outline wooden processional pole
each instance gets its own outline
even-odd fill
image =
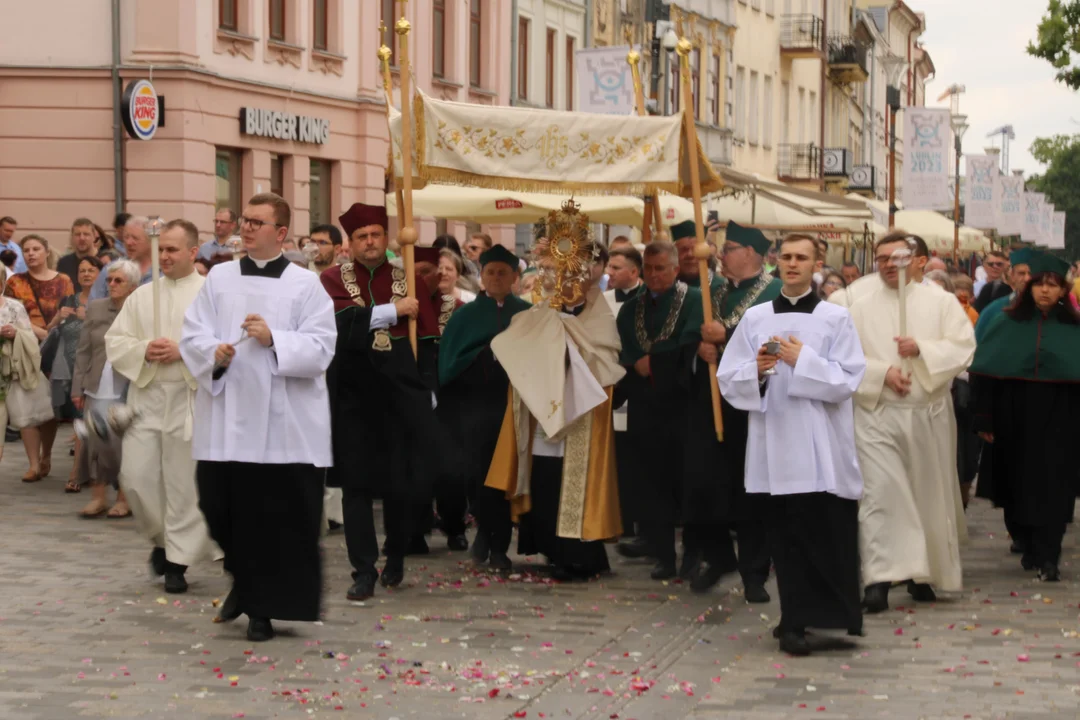
[[[392,51],[385,43],[385,34],[387,27],[381,21],[379,28],[381,45],[377,52],[381,64],[384,90],[387,106],[387,112],[388,130],[391,116],[392,98],[392,77],[390,67]],[[394,164],[392,134],[391,129],[390,144],[388,152],[388,175],[395,191],[397,213],[399,217],[400,226],[400,216],[403,212],[403,194],[394,171]]]
[[[630,47],[627,57],[627,61],[631,68],[635,95],[635,109],[638,116],[647,116],[640,68],[641,54],[634,48],[631,36],[631,30],[627,26],[625,33],[627,42]],[[662,229],[662,217],[658,195],[644,196],[644,211],[642,233],[642,243],[647,246],[651,241],[653,228]]]
[[[415,259],[414,248],[419,235],[413,226],[412,197],[412,124],[410,100],[410,65],[408,49],[408,35],[412,27],[405,16],[404,9],[407,0],[399,0],[402,4],[402,16],[396,23],[395,30],[399,37],[402,132],[401,144],[403,171],[401,198],[399,209],[399,226],[398,241],[402,248],[407,285],[407,298],[416,299]],[[409,342],[416,358],[418,350],[416,317],[408,320]]]
[[[698,143],[696,130],[690,69],[690,54],[693,46],[688,39],[684,37],[679,40],[677,51],[680,58],[681,92],[683,111],[683,121],[686,137],[686,151],[689,166],[695,218],[696,236],[694,255],[698,260],[704,324],[713,322],[711,292],[707,259],[713,253],[705,240],[702,207]],[[721,400],[717,377],[717,362],[709,363],[711,397],[714,423],[718,441],[723,442],[723,422],[721,408]]]

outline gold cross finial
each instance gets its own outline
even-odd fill
[[[384,41],[387,28],[383,20],[380,20],[380,24],[378,28],[380,36],[380,41]]]
[[[633,29],[631,25],[628,24],[624,26],[624,36],[626,41],[628,45],[633,45],[633,38],[632,40],[633,33]]]

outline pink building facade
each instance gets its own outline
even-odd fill
[[[415,83],[427,93],[457,101],[509,105],[510,3],[493,0],[411,0],[405,4],[386,0],[55,0],[49,3],[17,3],[9,27],[25,28],[0,44],[0,214],[18,219],[18,236],[38,231],[63,247],[72,219],[84,215],[107,227],[119,205],[126,212],[188,218],[208,235],[216,209],[241,210],[245,199],[258,192],[275,191],[294,206],[292,235],[304,235],[315,223],[332,222],[353,202],[383,203],[387,142],[386,110],[378,57],[381,22],[391,27],[403,4],[413,28],[409,41]],[[119,18],[119,73],[122,88],[139,79],[149,80],[163,101],[162,124],[149,141],[122,133],[119,175],[124,185],[117,203],[114,127],[113,5]],[[430,242],[443,227],[465,241],[465,224],[422,219],[421,242]],[[513,227],[483,227],[506,245],[513,245]]]

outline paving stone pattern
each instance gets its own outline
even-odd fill
[[[652,582],[644,562],[623,560],[610,551],[615,574],[587,584],[554,585],[534,572],[539,559],[514,558],[522,572],[504,580],[473,571],[463,553],[448,553],[442,536],[431,539],[432,555],[408,560],[406,586],[361,604],[344,600],[350,575],[341,534],[325,538],[325,614],[321,624],[278,624],[278,639],[258,646],[244,640],[244,619],[229,625],[213,625],[214,605],[229,588],[219,564],[206,562],[190,569],[187,595],[166,596],[161,581],[148,579],[147,548],[130,521],[82,520],[74,514],[90,498],[61,492],[70,465],[60,444],[52,477],[31,486],[19,482],[26,463],[18,444],[8,444],[0,478],[0,719],[65,720],[69,718],[279,718],[332,717],[387,719],[511,718],[795,720],[799,718],[996,719],[1080,717],[1080,556],[1074,531],[1066,537],[1062,584],[1041,584],[1011,556],[999,513],[978,500],[969,511],[970,542],[963,550],[966,590],[931,604],[913,604],[901,586],[892,591],[893,610],[866,620],[866,637],[850,639],[822,632],[812,639],[825,650],[798,660],[781,654],[770,632],[780,612],[776,603],[751,607],[741,598],[737,577],[726,578],[712,595],[693,596],[684,584]]]

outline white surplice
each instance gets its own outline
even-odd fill
[[[851,311],[867,360],[867,371],[855,397],[856,439],[865,486],[860,511],[860,545],[864,584],[914,579],[950,592],[962,589],[959,542],[967,536],[956,466],[956,425],[949,383],[969,366],[976,348],[972,325],[956,297],[937,288],[910,283],[907,288],[907,334],[916,340],[921,355],[908,361],[912,375],[911,393],[902,398],[884,384],[889,367],[903,367],[894,338],[899,336],[899,294],[882,283],[877,289],[855,301]]]
[[[723,351],[717,375],[723,397],[734,407],[749,411],[749,431],[746,452],[745,491],[778,495],[825,492],[850,500],[858,500],[862,493],[862,481],[855,448],[851,398],[862,378],[866,362],[848,310],[820,301],[811,313],[797,312],[775,313],[772,302],[749,308]],[[768,377],[765,392],[761,392],[756,361],[758,350],[773,337],[795,337],[804,344],[794,368],[782,361],[775,366],[778,374]],[[777,302],[788,301],[782,296]]]
[[[127,299],[105,337],[106,356],[112,369],[130,381],[126,404],[136,412],[133,421],[123,437],[119,482],[127,497],[140,533],[158,547],[164,547],[168,561],[181,565],[191,565],[207,556],[212,548],[204,518],[199,509],[192,452],[192,410],[195,382],[182,361],[166,364],[146,362],[146,347],[153,339],[153,284],[146,284],[135,290]],[[196,272],[178,280],[159,278],[161,336],[179,342],[185,312],[203,286],[204,278]]]
[[[319,467],[332,467],[329,396],[324,375],[334,355],[337,333],[332,302],[316,274],[289,263],[278,278],[260,274],[242,274],[242,260],[216,265],[207,276],[205,285],[184,318],[181,352],[198,385],[195,407],[194,456],[196,460],[276,464],[307,464]],[[271,330],[274,345],[264,348],[255,338],[238,343],[242,336],[241,326],[248,314],[260,314]],[[232,343],[237,350],[226,372],[217,380],[212,379],[215,349],[222,343]]]
[[[829,303],[842,306],[850,309],[855,302],[862,297],[875,291],[883,285],[880,275],[876,272],[858,278],[846,287],[835,290],[828,298]]]

